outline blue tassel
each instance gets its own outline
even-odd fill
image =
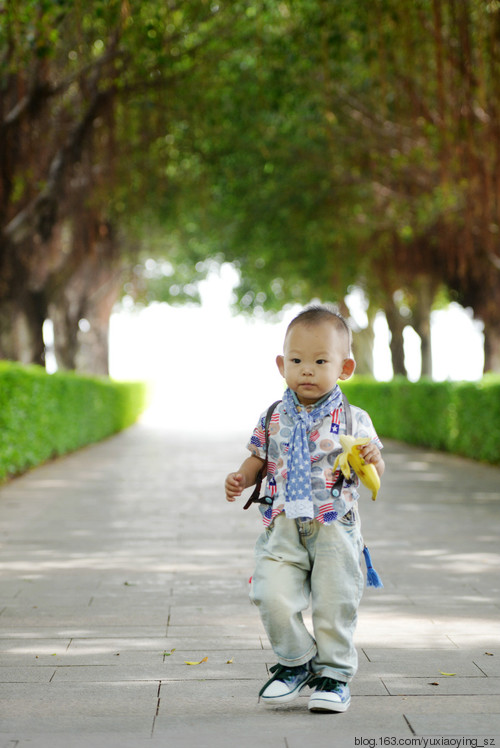
[[[384,586],[380,577],[375,569],[373,568],[370,553],[368,547],[365,545],[363,549],[363,553],[367,569],[367,587],[382,588]]]

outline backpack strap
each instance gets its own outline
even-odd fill
[[[346,425],[346,435],[352,435],[352,414],[350,405],[346,396],[343,392],[342,394],[343,404],[343,409],[345,417]]]
[[[344,393],[342,393],[343,411],[345,419],[346,435],[352,435],[352,414],[350,405],[347,398]],[[331,494],[334,499],[340,497],[344,481],[344,475],[340,469],[337,479],[331,489]]]
[[[256,484],[253,493],[243,507],[245,511],[254,503],[268,504],[272,503],[272,499],[269,497],[259,497],[262,481],[266,475],[267,477],[269,444],[269,427],[274,410],[281,400],[277,400],[268,409],[266,414],[264,430],[265,434],[265,460],[257,476]]]

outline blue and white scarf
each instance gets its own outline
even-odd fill
[[[286,516],[293,519],[301,517],[314,519],[314,509],[312,497],[311,472],[311,466],[309,444],[309,435],[314,424],[330,414],[336,408],[342,407],[342,393],[340,388],[337,384],[330,394],[322,400],[308,413],[304,405],[297,404],[292,391],[288,388],[285,392],[283,402],[287,413],[294,423],[288,454],[285,511]]]

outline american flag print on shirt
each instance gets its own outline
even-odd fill
[[[284,507],[283,503],[275,507],[268,507],[262,515],[263,521],[264,526],[268,526],[274,521],[275,517],[282,513]]]
[[[333,508],[333,503],[321,504],[318,510],[318,514],[316,516],[317,521],[323,524],[328,524],[338,518],[338,514]]]
[[[325,482],[325,486],[328,491],[330,491],[337,480],[340,474],[340,470],[336,470],[334,473],[331,469],[324,470]]]
[[[273,497],[276,495],[277,491],[277,486],[276,481],[274,477],[274,475],[273,475],[268,479],[267,488],[267,495]]]
[[[268,475],[275,475],[277,467],[276,462],[269,460],[268,461],[268,465],[267,469]]]
[[[340,426],[341,418],[342,408],[337,408],[332,411],[331,415],[332,419],[330,433],[339,434],[340,430]]]

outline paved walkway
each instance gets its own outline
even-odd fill
[[[0,748],[54,747],[69,748],[220,747],[321,748],[387,745],[425,745],[424,738],[442,739],[441,745],[491,745],[500,745],[500,672],[499,579],[500,469],[386,442],[387,473],[377,503],[363,498],[364,534],[386,589],[365,591],[356,640],[361,661],[350,710],[344,715],[309,714],[305,695],[286,708],[268,708],[257,703],[257,693],[274,661],[255,609],[247,601],[247,580],[252,571],[252,547],[260,527],[257,510],[245,512],[223,500],[222,480],[244,454],[244,433],[229,439],[185,437],[177,444],[169,433],[141,424],[107,441],[42,467],[0,489]],[[190,451],[197,455],[193,472],[186,470]]]

